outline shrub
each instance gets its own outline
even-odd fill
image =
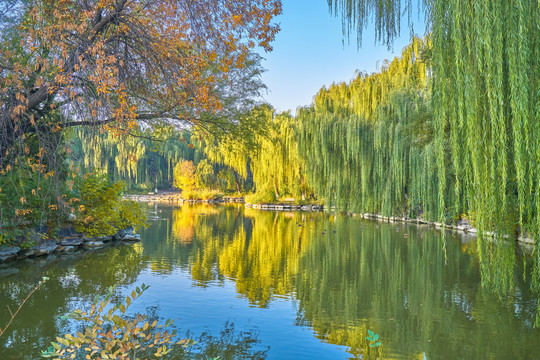
[[[247,195],[244,200],[248,203],[254,204],[267,203],[272,203],[277,201],[276,197],[274,192],[270,190],[266,190],[265,192],[264,190],[262,191]]]
[[[76,230],[93,236],[110,235],[114,235],[119,229],[123,229],[130,226],[143,226],[146,222],[146,217],[138,204],[133,201],[122,199],[122,194],[125,184],[122,182],[111,183],[105,175],[100,175],[90,174],[85,176],[79,185],[80,200],[77,219],[75,224]]]
[[[102,298],[97,296],[88,313],[79,309],[62,318],[71,318],[85,324],[84,329],[73,335],[67,334],[62,337],[58,337],[46,351],[42,351],[42,357],[60,359],[82,358],[93,359],[144,359],[161,357],[172,351],[174,345],[189,346],[191,342],[185,339],[175,342],[176,331],[161,330],[172,325],[172,321],[168,320],[163,324],[158,325],[156,320],[152,321],[148,320],[148,316],[139,314],[129,317],[125,314],[134,300],[141,296],[148,287],[143,284],[141,288],[137,287],[131,294],[126,297],[125,302],[112,306],[111,299],[113,288],[109,288],[108,294]]]
[[[10,242],[17,239],[28,229],[40,224],[47,224],[48,228],[52,230],[66,220],[69,209],[69,201],[74,196],[69,182],[58,180],[62,176],[55,171],[47,172],[35,168],[32,162],[29,158],[27,162],[19,162],[12,168],[8,165],[9,171],[0,168],[0,244]]]

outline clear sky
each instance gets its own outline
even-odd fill
[[[335,82],[349,81],[354,77],[356,71],[376,72],[382,59],[392,59],[401,53],[402,48],[409,44],[410,34],[406,18],[402,20],[401,37],[394,42],[394,51],[388,51],[386,45],[374,45],[373,25],[363,33],[362,47],[357,49],[355,33],[349,44],[342,36],[341,19],[329,14],[327,0],[283,0],[283,14],[275,19],[282,27],[273,44],[274,51],[261,54],[266,60],[261,64],[267,70],[262,79],[269,88],[269,93],[263,97],[279,111],[292,110],[293,115],[297,107],[311,104],[313,97],[323,85],[328,86]],[[414,18],[416,33],[419,28],[422,36],[425,28],[418,25],[422,22]]]

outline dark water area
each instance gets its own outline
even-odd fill
[[[71,320],[63,320],[62,316],[78,308],[87,308],[96,294],[105,294],[110,286],[115,286],[114,297],[119,299],[144,282],[151,287],[130,308],[131,313],[142,312],[162,321],[173,319],[180,333],[198,341],[192,355],[175,353],[169,358],[275,359],[540,359],[540,330],[539,295],[531,292],[533,260],[514,245],[498,245],[459,233],[445,232],[424,226],[399,223],[377,223],[350,216],[325,213],[268,212],[235,206],[183,206],[177,208],[147,205],[151,226],[141,231],[142,243],[23,261],[9,267],[0,267],[0,327],[9,319],[8,305],[13,311],[44,276],[51,278],[29,300],[0,341],[0,360],[36,359],[56,336],[78,329]],[[369,347],[368,329],[380,335],[381,347]]]

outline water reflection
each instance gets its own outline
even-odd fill
[[[221,302],[231,284],[237,296],[255,310],[268,312],[286,300],[293,304],[295,316],[287,326],[307,329],[323,343],[345,346],[348,358],[417,358],[421,359],[474,358],[535,358],[540,352],[540,333],[539,297],[531,291],[536,263],[512,246],[497,246],[492,242],[446,232],[443,240],[440,232],[432,228],[401,224],[377,224],[353,217],[318,213],[265,212],[234,205],[220,207],[200,205],[174,208],[149,206],[153,219],[151,226],[142,232],[142,244],[39,260],[17,266],[18,273],[0,277],[0,304],[18,304],[44,275],[52,279],[33,297],[12,334],[0,342],[10,353],[5,356],[0,349],[0,359],[21,359],[27,348],[43,349],[54,336],[67,328],[59,316],[87,303],[96,294],[105,293],[107,287],[115,284],[128,287],[145,276],[155,282],[184,284],[180,277],[188,277],[188,284],[200,291],[192,302],[204,302],[203,308],[211,309]],[[299,338],[290,338],[291,346],[281,353],[271,353],[284,340],[282,333],[260,334],[255,329],[232,323],[242,310],[234,310],[232,304],[203,334],[193,356],[231,358],[287,358],[296,349],[295,358],[314,358],[309,348],[302,348]],[[380,334],[381,348],[372,348],[366,338],[368,329]],[[255,324],[269,328],[279,320],[254,318]],[[175,317],[174,311],[164,306],[158,310],[160,318]],[[179,286],[173,290],[187,302],[190,292]],[[143,297],[162,296],[151,288]],[[5,323],[6,315],[0,311],[0,323]]]
[[[90,301],[97,294],[104,294],[109,286],[131,284],[145,266],[140,254],[131,246],[118,246],[113,248],[97,250],[92,252],[80,252],[73,254],[28,260],[16,266],[17,274],[0,279],[0,303],[3,309],[0,313],[0,324],[6,324],[9,316],[6,306],[14,310],[33,289],[44,275],[50,278],[29,300],[19,314],[5,337],[0,338],[0,359],[25,359],[32,352],[35,358],[40,349],[46,349],[54,339],[55,335],[67,330],[65,321],[60,321],[59,317]]]
[[[188,269],[194,281],[201,286],[216,285],[225,278],[234,279],[237,292],[250,301],[254,306],[265,307],[276,297],[293,296],[300,301],[296,325],[312,327],[319,339],[332,343],[347,346],[353,358],[378,354],[384,357],[399,357],[456,358],[528,358],[540,351],[540,332],[533,328],[538,316],[538,299],[530,290],[530,272],[525,264],[532,261],[517,254],[515,246],[496,246],[492,241],[477,242],[470,237],[447,233],[443,244],[439,231],[414,225],[394,224],[377,226],[373,223],[351,217],[320,214],[263,212],[237,207],[184,207],[172,210],[167,249],[160,265],[169,272],[175,265]],[[365,337],[369,328],[381,334],[383,345],[380,349],[371,349]]]

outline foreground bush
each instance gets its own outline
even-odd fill
[[[47,350],[41,353],[42,358],[65,359],[115,359],[134,360],[160,358],[167,359],[215,360],[220,359],[265,359],[269,347],[259,347],[258,334],[252,330],[244,331],[236,330],[233,323],[227,322],[219,334],[215,336],[205,331],[195,342],[191,337],[179,339],[175,330],[166,330],[174,325],[169,319],[162,324],[146,315],[136,314],[132,316],[127,315],[127,310],[135,299],[139,298],[148,287],[143,284],[135,289],[124,301],[117,304],[112,303],[113,286],[109,288],[108,294],[101,298],[97,295],[89,311],[76,310],[62,319],[71,318],[77,322],[76,326],[82,326],[81,330],[73,334],[67,334],[57,338]]]
[[[91,174],[85,176],[79,185],[80,201],[76,223],[76,230],[93,236],[110,235],[114,235],[119,229],[123,229],[132,226],[143,226],[146,222],[146,216],[143,212],[138,204],[133,201],[122,199],[122,195],[125,185],[123,182],[112,183],[105,175],[97,175]]]
[[[146,315],[137,314],[131,318],[125,315],[133,300],[139,298],[148,287],[143,284],[141,288],[138,287],[132,291],[131,296],[127,296],[124,303],[120,303],[112,306],[111,299],[113,288],[109,288],[108,294],[101,299],[97,297],[88,312],[76,310],[64,318],[74,319],[85,324],[85,329],[73,335],[67,334],[62,337],[58,337],[46,351],[42,351],[42,358],[69,359],[82,357],[89,359],[144,359],[161,357],[171,352],[174,345],[188,346],[191,341],[184,339],[174,342],[175,331],[160,330],[170,326],[172,322],[168,319],[164,325],[158,325],[156,320],[148,322]]]

